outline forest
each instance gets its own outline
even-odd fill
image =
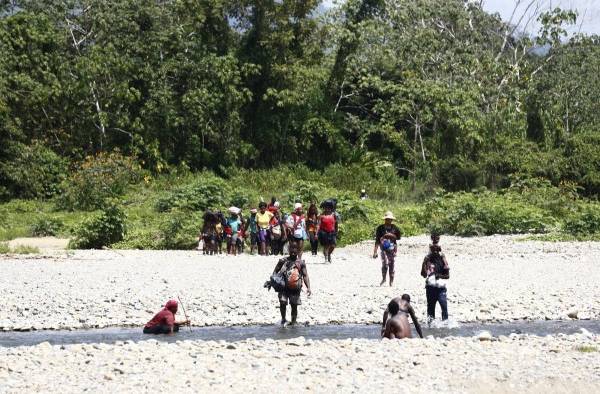
[[[286,185],[290,189],[306,187],[309,197],[320,197],[309,190],[330,188],[340,180],[331,180],[331,173],[361,179],[346,189],[351,194],[368,185],[371,196],[386,201],[417,201],[443,193],[501,193],[534,184],[573,200],[583,199],[594,207],[599,223],[600,212],[595,201],[600,193],[600,37],[566,32],[568,27],[578,25],[576,12],[556,8],[538,13],[533,20],[519,19],[509,23],[484,11],[478,2],[462,0],[349,0],[329,9],[316,0],[13,0],[0,3],[0,201],[30,200],[32,204],[52,204],[52,211],[85,212],[106,208],[108,199],[125,195],[133,185],[161,184],[169,190],[179,184],[172,179],[198,179],[200,173],[219,180],[260,178],[248,173],[248,168],[263,174],[309,174],[311,185]],[[264,196],[249,186],[246,198]],[[265,185],[263,193],[285,192]],[[526,30],[535,24],[538,31]]]

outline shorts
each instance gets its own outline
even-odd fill
[[[283,292],[279,292],[278,294],[278,298],[280,302],[281,303],[285,303],[287,306],[288,302],[291,305],[301,305],[301,292],[299,291],[295,292],[297,291],[289,292],[285,291]]]
[[[269,233],[267,229],[259,229],[258,236],[259,243],[260,242],[268,242],[269,238]]]
[[[318,236],[319,242],[320,240],[321,245],[336,245],[336,235],[338,235],[334,232],[329,233],[323,231],[319,231]]]
[[[250,233],[250,242],[252,246],[257,245],[259,241],[258,240],[258,233]]]

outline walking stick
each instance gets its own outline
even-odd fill
[[[178,300],[182,307],[182,310],[187,321],[188,321],[188,325],[190,332],[192,331],[191,326],[191,321],[189,321],[187,314],[185,310],[185,308],[182,302],[181,301],[180,297],[178,295]]]

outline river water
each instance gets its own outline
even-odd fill
[[[380,325],[342,324],[344,325],[317,325],[286,327],[271,325],[238,326],[228,327],[217,326],[209,327],[193,327],[191,331],[186,327],[182,327],[181,331],[172,336],[162,335],[143,335],[140,328],[116,328],[45,331],[15,332],[0,332],[0,347],[30,346],[45,342],[57,345],[87,343],[114,343],[118,341],[140,341],[152,339],[168,342],[180,340],[208,340],[233,342],[253,338],[258,340],[271,339],[279,340],[300,337],[313,340],[362,338],[379,340]],[[579,332],[583,329],[596,334],[600,334],[600,320],[580,320],[568,321],[557,321],[512,322],[504,323],[465,323],[447,327],[423,328],[424,335],[438,337],[465,337],[476,336],[484,330],[490,332],[493,336],[508,335],[512,333],[543,336],[562,333],[571,334]]]

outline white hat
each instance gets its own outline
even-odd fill
[[[396,219],[391,211],[387,211],[384,216],[383,218],[384,220],[387,219],[396,220]]]
[[[251,211],[249,212],[253,213],[257,213],[257,209],[255,208],[253,208],[249,210]]]
[[[302,209],[302,207],[303,207],[301,203],[295,203],[294,206],[294,210]]]
[[[276,201],[273,205],[275,206],[273,207],[279,208],[280,206],[280,205],[279,201]]]
[[[231,206],[228,210],[230,213],[235,214],[239,214],[241,210],[238,208],[234,206]]]

